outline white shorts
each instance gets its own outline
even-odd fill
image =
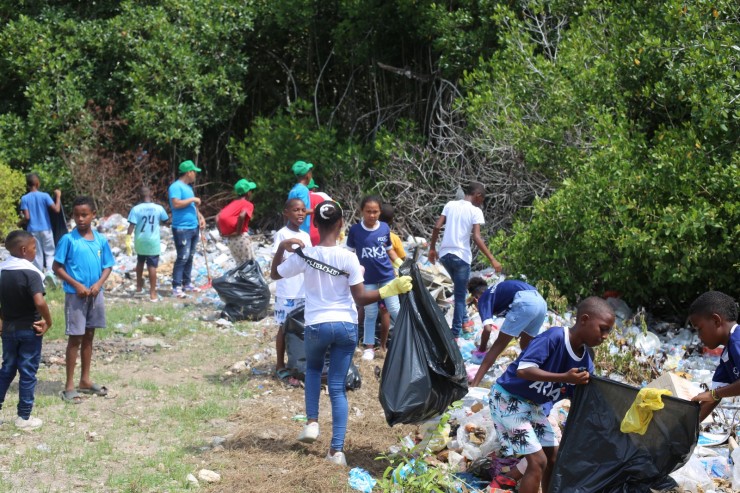
[[[274,317],[277,325],[282,325],[292,311],[299,309],[305,305],[305,298],[288,298],[276,297],[274,307]]]

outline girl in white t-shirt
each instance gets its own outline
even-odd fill
[[[281,263],[272,262],[271,277],[275,280],[303,274],[306,294],[304,340],[306,357],[305,400],[307,423],[297,440],[310,444],[318,438],[319,430],[318,418],[321,383],[321,373],[327,348],[330,358],[327,380],[332,410],[332,435],[331,446],[326,459],[337,464],[347,465],[343,450],[348,414],[345,380],[358,340],[356,304],[366,305],[387,297],[411,291],[411,278],[407,276],[398,278],[379,290],[365,291],[363,283],[363,274],[357,256],[336,244],[343,226],[342,209],[335,201],[324,201],[315,208],[313,219],[319,230],[321,241],[317,246],[306,248],[303,254],[292,255]],[[298,238],[290,238],[281,242],[274,258],[281,259],[285,251],[295,251],[296,247],[302,248],[306,245]]]

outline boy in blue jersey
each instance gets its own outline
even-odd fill
[[[704,420],[717,406],[722,398],[740,396],[740,332],[738,328],[738,309],[735,300],[726,294],[716,291],[709,291],[699,296],[692,304],[689,309],[689,321],[697,329],[700,339],[710,350],[724,344],[724,349],[712,380],[711,389],[695,396],[692,401],[700,402],[701,406],[699,420]]]
[[[159,301],[156,290],[157,282],[157,269],[161,252],[160,235],[160,223],[168,221],[168,214],[162,206],[151,201],[151,190],[147,187],[142,187],[139,192],[141,202],[130,211],[128,218],[129,225],[127,233],[126,244],[128,250],[131,244],[131,234],[134,233],[134,248],[137,254],[136,277],[136,293],[142,293],[144,281],[143,276],[143,268],[146,263],[149,277],[149,299],[153,302]]]
[[[475,277],[468,282],[468,289],[471,295],[477,302],[478,311],[484,327],[478,351],[482,353],[486,351],[489,338],[493,325],[494,316],[505,316],[504,322],[500,328],[498,336],[491,348],[487,352],[471,385],[477,386],[500,354],[508,345],[512,338],[519,337],[521,350],[525,350],[529,343],[538,333],[545,319],[547,308],[546,302],[533,286],[519,280],[507,280],[489,287],[483,278]]]
[[[106,324],[103,287],[114,265],[114,260],[107,239],[92,229],[91,224],[95,216],[95,207],[91,197],[81,196],[76,198],[73,203],[73,218],[77,228],[62,237],[57,246],[53,267],[54,272],[63,282],[63,289],[65,293],[65,310],[66,334],[69,338],[66,350],[66,381],[65,388],[60,395],[65,402],[81,403],[80,392],[102,396],[107,395],[107,389],[90,380],[90,372],[95,328],[105,328]],[[74,388],[74,374],[78,351],[81,357],[81,375],[78,389]]]
[[[39,191],[40,183],[39,177],[35,173],[31,173],[26,176],[28,193],[22,196],[20,203],[20,209],[23,214],[23,219],[26,224],[26,230],[34,236],[37,245],[35,258],[33,262],[37,268],[45,272],[50,272],[55,253],[55,247],[49,211],[50,209],[58,213],[61,209],[61,190],[54,190],[54,201],[47,193]]]
[[[303,231],[310,234],[310,227],[313,211],[311,205],[310,194],[308,186],[312,179],[312,175],[314,164],[301,161],[297,161],[293,164],[291,169],[298,181],[289,192],[288,196],[288,200],[295,198],[301,199],[304,203],[306,210],[306,216],[300,228]]]
[[[615,322],[614,312],[606,301],[597,297],[588,297],[578,305],[575,325],[570,328],[554,327],[534,338],[527,347],[492,387],[489,398],[491,416],[500,439],[502,456],[518,456],[527,458],[527,466],[519,485],[519,493],[537,493],[541,485],[543,491],[548,491],[558,445],[552,426],[547,418],[548,406],[564,398],[570,398],[575,384],[587,384],[594,367],[586,346],[594,347],[602,343],[607,337]]]

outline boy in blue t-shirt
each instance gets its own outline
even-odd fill
[[[704,345],[712,350],[720,345],[725,346],[712,380],[711,389],[695,396],[692,400],[701,404],[699,420],[703,421],[717,406],[722,398],[740,396],[740,332],[738,328],[738,311],[736,301],[731,297],[718,291],[710,291],[702,294],[692,303],[689,309],[689,319],[692,325],[697,329],[699,337]]]
[[[80,393],[84,393],[105,396],[109,392],[106,388],[95,383],[90,378],[90,371],[95,329],[106,327],[103,287],[114,265],[114,260],[107,239],[92,229],[91,224],[95,216],[95,208],[91,197],[81,196],[73,201],[73,218],[77,228],[62,237],[57,247],[53,268],[55,274],[64,281],[66,334],[69,338],[66,350],[66,385],[60,395],[65,402],[81,403]],[[74,374],[78,350],[81,355],[81,375],[78,389],[74,388]]]
[[[506,280],[489,287],[483,278],[475,277],[468,282],[468,289],[471,295],[477,302],[478,311],[484,327],[477,355],[486,351],[489,338],[492,329],[494,316],[505,316],[505,320],[499,329],[499,333],[494,343],[485,355],[478,371],[470,386],[476,387],[500,354],[508,345],[512,338],[519,337],[521,350],[525,350],[531,340],[537,335],[545,319],[547,311],[547,305],[545,301],[534,287],[520,280]]]
[[[527,459],[527,466],[519,485],[519,493],[537,493],[541,485],[543,491],[549,491],[549,484],[557,452],[558,444],[552,426],[547,418],[550,405],[573,394],[573,385],[587,383],[594,367],[586,346],[594,347],[602,343],[607,337],[615,322],[614,312],[606,301],[597,297],[589,297],[578,305],[575,325],[570,328],[554,327],[534,338],[517,360],[512,363],[491,389],[489,400],[492,419],[500,440],[502,456],[516,455]]]
[[[158,303],[159,299],[156,291],[157,281],[157,268],[161,251],[160,236],[160,223],[168,221],[168,216],[164,207],[151,201],[151,190],[147,187],[141,187],[139,193],[141,202],[130,211],[128,218],[129,226],[127,232],[126,242],[127,254],[131,255],[131,234],[134,233],[134,248],[137,254],[136,277],[136,293],[142,293],[144,281],[143,276],[143,268],[146,263],[149,277],[149,300]]]
[[[39,177],[35,173],[31,173],[26,176],[28,193],[22,196],[20,203],[20,209],[23,214],[23,219],[26,224],[26,230],[34,236],[37,245],[35,258],[33,262],[37,268],[45,272],[50,272],[55,253],[55,247],[49,211],[50,209],[58,213],[61,209],[61,190],[54,190],[54,201],[47,193],[39,191],[40,183]]]

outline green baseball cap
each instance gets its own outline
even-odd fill
[[[313,178],[311,178],[311,179],[307,186],[308,189],[315,189],[320,187],[315,183],[315,182]]]
[[[179,164],[179,172],[181,173],[185,173],[190,171],[201,172],[201,169],[196,166],[191,160],[187,160]]]
[[[239,196],[245,195],[250,191],[256,189],[257,187],[256,183],[249,181],[245,179],[241,179],[237,181],[234,187],[235,193]]]
[[[304,176],[312,169],[314,165],[312,163],[308,163],[303,161],[296,161],[292,166],[293,173],[297,176]]]

